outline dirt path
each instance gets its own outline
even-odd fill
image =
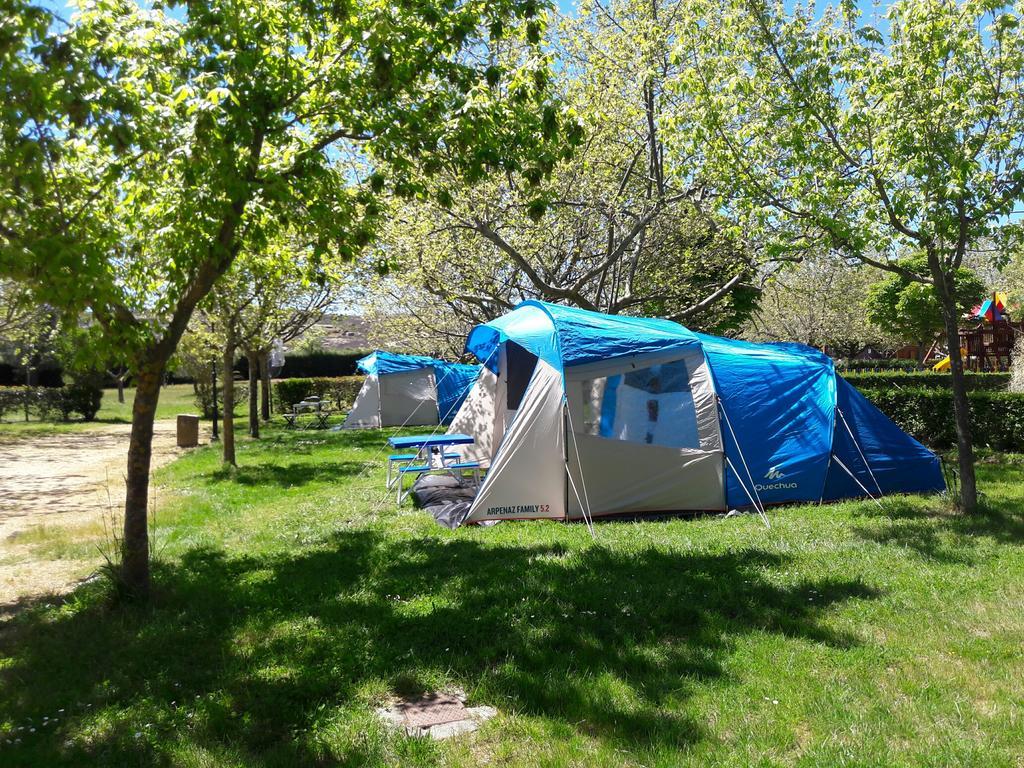
[[[19,437],[7,440],[0,435],[0,616],[11,611],[21,601],[49,593],[62,593],[94,570],[103,560],[95,542],[105,540],[104,527],[109,527],[112,509],[120,520],[124,497],[124,475],[130,424],[104,426],[73,433]],[[182,452],[175,446],[175,421],[156,421],[153,445],[153,469],[167,463]]]

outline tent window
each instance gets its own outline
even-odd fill
[[[599,437],[677,448],[700,448],[696,411],[690,387],[689,372],[684,359],[612,376],[582,381],[583,419],[582,431]]]
[[[521,346],[513,342],[506,342],[506,357],[507,409],[513,411],[517,410],[532,378],[538,357]]]

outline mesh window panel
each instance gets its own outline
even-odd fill
[[[583,409],[584,416],[580,431],[605,438],[677,448],[701,448],[696,411],[690,385],[690,376],[685,360],[677,360],[612,376],[582,381]]]

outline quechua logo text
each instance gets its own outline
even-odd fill
[[[784,479],[788,476],[777,466],[771,466],[764,476],[765,482],[755,484],[755,490],[760,491],[787,490],[797,489],[798,485],[796,482],[785,482]]]

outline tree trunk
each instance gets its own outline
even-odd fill
[[[271,401],[271,382],[269,360],[269,353],[265,350],[259,353],[259,358],[261,382],[261,418],[265,421],[269,421],[271,417],[272,406]]]
[[[961,509],[969,515],[978,511],[977,491],[968,397],[959,337],[959,318],[956,305],[954,277],[943,272],[935,253],[929,253],[929,264],[933,278],[935,291],[940,301],[949,352],[955,424],[957,436]]]
[[[229,338],[223,350],[222,366],[223,370],[222,395],[222,431],[223,463],[236,466],[234,434],[234,383],[233,374],[234,352],[234,342]]]
[[[124,391],[124,374],[116,377],[118,401],[121,405],[125,402]]]
[[[249,433],[252,438],[259,438],[259,404],[258,400],[259,376],[259,363],[258,354],[254,351],[248,351],[246,354],[248,363],[249,373]]]
[[[31,370],[30,365],[26,362],[25,375],[25,385],[26,389],[23,401],[24,409],[24,420],[27,424],[29,420],[30,414],[30,402],[31,398],[29,389],[31,386]]]
[[[154,420],[159,396],[163,363],[141,368],[137,376],[126,476],[126,499],[125,504],[120,579],[127,596],[136,599],[145,599],[149,592],[149,573],[148,506],[148,490]]]

